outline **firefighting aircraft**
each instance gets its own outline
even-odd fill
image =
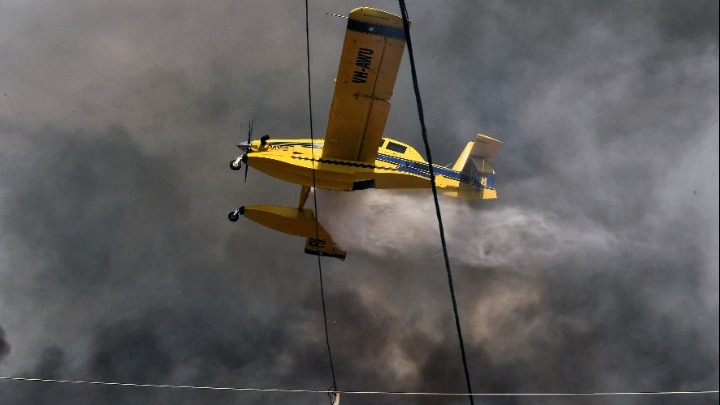
[[[267,134],[258,140],[252,140],[252,122],[248,131],[248,140],[236,145],[245,153],[229,163],[232,170],[239,170],[245,163],[245,177],[249,166],[275,177],[301,186],[298,207],[267,205],[243,206],[229,213],[229,221],[237,221],[241,215],[274,230],[306,238],[305,253],[345,259],[346,252],[336,246],[328,232],[316,220],[313,211],[304,207],[312,187],[331,190],[352,191],[371,189],[427,189],[431,187],[431,177],[428,164],[420,154],[408,144],[382,136],[390,108],[389,104],[405,45],[405,38],[402,18],[386,11],[365,7],[353,9],[349,16],[325,139],[271,139]],[[472,199],[497,199],[492,166],[502,143],[488,136],[480,134],[467,144],[452,168],[433,165],[436,185],[440,192],[453,197]]]

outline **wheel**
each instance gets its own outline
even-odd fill
[[[228,218],[231,222],[235,222],[239,220],[239,215],[237,211],[233,211],[228,214]]]
[[[241,169],[241,165],[239,160],[238,159],[230,161],[230,167],[231,169],[236,171]]]

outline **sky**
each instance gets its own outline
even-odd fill
[[[280,138],[309,137],[304,2],[212,1],[0,0],[0,375],[139,383],[326,390],[332,383],[324,332],[317,258],[303,254],[303,239],[279,234],[247,220],[227,222],[227,212],[243,204],[296,205],[300,188],[251,170],[246,183],[228,168],[252,118],[256,134]],[[408,3],[419,83],[434,162],[451,163],[477,132],[505,142],[495,165],[499,200],[473,203],[440,197],[471,381],[474,392],[620,392],[718,389],[718,200],[718,3],[711,1],[435,1],[419,0]],[[318,191],[318,218],[349,253],[346,260],[322,259],[329,336],[339,390],[465,392],[464,376],[431,193],[369,190],[345,193]],[[138,404],[318,404],[329,400],[318,394],[258,394],[0,381],[2,404]],[[397,2],[309,1],[313,125],[315,137],[323,137],[346,23],[325,13],[345,14],[363,4],[399,13]],[[385,134],[423,149],[407,56],[403,58]],[[480,404],[717,404],[718,394],[680,397],[542,398],[481,398]],[[342,404],[465,404],[467,398],[371,397],[343,396]]]

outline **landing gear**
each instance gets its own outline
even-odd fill
[[[238,221],[240,216],[244,214],[245,208],[246,207],[242,206],[228,214],[228,218],[231,222],[235,222]]]
[[[247,164],[247,153],[243,155],[230,162],[230,167],[231,169],[236,171],[241,169],[243,163]]]

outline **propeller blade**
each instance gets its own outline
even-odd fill
[[[248,134],[247,149],[245,157],[247,158],[247,154],[250,153],[251,149],[252,134],[254,125],[254,120],[249,121]],[[246,182],[247,181],[248,169],[247,159],[246,161],[245,159],[245,163],[244,182]]]

